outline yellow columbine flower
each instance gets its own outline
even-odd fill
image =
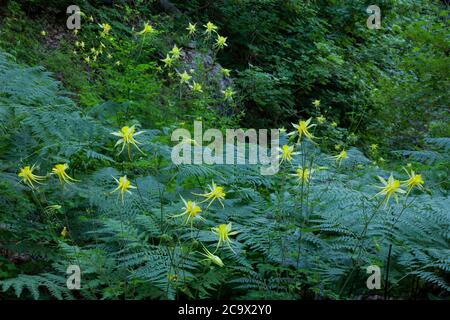
[[[281,161],[280,164],[284,161],[291,162],[292,160],[293,155],[298,154],[298,152],[293,152],[294,150],[294,146],[283,145],[282,148],[278,148],[278,150],[282,153],[278,156],[281,157]]]
[[[216,200],[218,200],[222,206],[223,208],[224,206],[221,200],[225,199],[226,193],[224,192],[224,188],[215,184],[212,180],[212,184],[208,186],[210,190],[211,191],[206,193],[200,194],[193,194],[204,197],[206,198],[204,200],[199,203],[202,203],[208,201],[210,201],[207,207],[207,208]]]
[[[130,193],[132,192],[127,189],[136,189],[136,187],[132,185],[131,186],[131,181],[127,179],[127,178],[126,174],[125,176],[119,178],[119,180],[118,180],[114,177],[112,178],[116,181],[118,185],[111,193],[118,191],[121,198],[122,204],[124,203],[124,196],[125,192],[132,194]]]
[[[203,92],[202,87],[202,85],[194,81],[192,85],[192,90],[193,92],[197,92],[201,93]]]
[[[195,33],[196,31],[196,23],[192,24],[193,23],[189,23],[187,28],[185,29],[189,31],[189,35],[191,35]]]
[[[188,83],[191,78],[191,77],[185,70],[183,73],[179,74],[180,78],[180,82],[183,83]]]
[[[288,134],[288,136],[293,135],[297,135],[299,136],[299,140],[304,136],[308,138],[311,142],[314,137],[309,131],[309,129],[317,125],[313,124],[310,124],[312,119],[312,118],[307,119],[309,120],[303,121],[305,120],[300,120],[298,124],[292,124],[295,129],[297,129],[297,131],[292,132]]]
[[[230,77],[230,70],[222,67],[221,66],[220,70],[222,74],[226,77]]]
[[[207,258],[201,261],[205,261],[209,260],[215,264],[223,268],[224,264],[220,258],[220,257],[217,256],[210,252],[207,248],[203,246],[205,253],[199,253],[206,257]]]
[[[337,127],[337,124],[334,120],[331,124],[332,127]]]
[[[233,252],[235,252],[234,251],[231,246],[231,242],[232,242],[229,236],[238,234],[236,233],[238,232],[234,231],[232,233],[232,224],[231,222],[227,224],[221,224],[217,227],[215,227],[211,228],[211,230],[214,234],[218,236],[218,242],[216,250],[224,243],[226,243]]]
[[[416,187],[421,190],[423,190],[423,187],[424,181],[421,175],[422,174],[416,174],[412,169],[409,173],[408,170],[405,168],[403,168],[404,170],[407,174],[409,178],[408,180],[402,181],[402,182],[407,188],[407,194],[409,194],[414,187]]]
[[[146,23],[144,23],[143,31],[142,29],[138,34],[140,35],[151,34],[156,32],[156,31],[150,24]]]
[[[226,100],[232,100],[234,95],[234,92],[231,87],[229,87],[224,91],[223,92],[225,101]]]
[[[171,57],[176,60],[177,59],[179,58],[181,54],[181,51],[175,44],[169,53],[173,56]]]
[[[307,168],[300,168],[302,167],[298,168],[297,169],[295,174],[290,174],[295,177],[296,177],[299,183],[303,183],[305,184],[309,182],[310,176],[313,172],[315,170],[310,170]]]
[[[56,164],[52,169],[52,174],[56,174],[58,177],[61,183],[66,183],[70,184],[75,181],[80,181],[75,179],[74,179],[67,174],[66,171],[69,167],[68,164],[64,163],[66,164]]]
[[[216,25],[211,22],[209,22],[205,25],[202,25],[206,28],[205,29],[204,35],[205,33],[208,37],[211,36],[212,32],[216,32],[218,28]]]
[[[104,34],[108,34],[111,29],[111,26],[107,23],[103,23],[99,25],[102,29],[102,33]]]
[[[84,56],[84,61],[89,64],[91,60],[89,56],[85,57]]]
[[[321,100],[317,100],[317,99],[313,101],[313,104],[315,107],[319,107],[321,102],[319,101]]]
[[[203,211],[202,210],[200,206],[197,205],[197,203],[190,200],[186,201],[182,196],[181,198],[185,207],[182,208],[183,212],[180,214],[172,216],[173,218],[182,216],[186,216],[185,224],[186,224],[190,223],[192,228],[193,220],[195,219],[204,220],[202,221],[206,220],[201,216],[198,214]]]
[[[336,155],[331,157],[333,159],[338,163],[338,166],[340,166],[343,160],[347,158],[348,157],[347,153],[345,149],[343,149],[340,153]]]
[[[64,227],[60,234],[63,238],[67,237],[68,233],[67,227]]]
[[[42,30],[44,31],[42,31],[39,33],[43,36],[46,36],[47,35],[46,31]]]
[[[108,59],[112,59],[113,57],[109,52],[107,56]]]
[[[392,172],[387,182],[384,178],[378,176],[378,178],[384,186],[378,187],[376,187],[382,190],[374,196],[383,195],[384,195],[384,197],[383,202],[387,204],[389,200],[392,195],[396,198],[397,203],[398,202],[398,198],[396,194],[397,193],[401,193],[403,194],[407,192],[400,188],[401,184],[399,180],[393,178]]]
[[[80,47],[84,49],[85,45],[84,41],[81,41],[79,45],[80,45]]]
[[[143,155],[144,153],[138,146],[139,142],[135,140],[135,137],[145,132],[146,131],[135,132],[135,127],[134,125],[130,127],[126,126],[122,127],[118,132],[112,132],[113,135],[120,137],[120,139],[116,142],[115,147],[121,144],[122,144],[122,147],[119,153],[119,156],[123,151],[125,147],[125,145],[128,149],[128,154],[130,157],[130,146],[132,145],[136,147]]]
[[[63,207],[60,205],[56,204],[54,205],[50,205],[44,208],[45,212],[49,213],[53,213],[60,210]]]
[[[33,188],[35,187],[33,183],[41,184],[41,181],[45,180],[45,176],[40,176],[33,174],[33,173],[35,166],[34,164],[30,169],[30,166],[26,166],[20,169],[18,175],[22,180],[22,182],[23,182]]]
[[[168,55],[167,53],[166,58],[160,60],[163,62],[164,62],[165,66],[166,67],[170,67],[172,64],[174,60],[173,58],[169,56],[169,53]]]
[[[215,45],[213,45],[219,49],[223,49],[222,48],[229,45],[226,43],[227,37],[225,37],[218,35],[216,41]]]
[[[316,117],[316,120],[319,122],[317,123],[323,124],[326,120],[326,119],[323,115],[319,115],[321,116]]]

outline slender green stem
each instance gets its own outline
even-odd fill
[[[384,295],[384,300],[387,300],[388,292],[388,286],[389,274],[390,262],[391,258],[392,244],[390,244],[389,247],[387,259],[386,272],[385,282]]]

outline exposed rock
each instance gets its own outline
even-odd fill
[[[232,79],[223,75],[221,71],[222,66],[218,62],[214,63],[213,52],[210,50],[206,53],[199,52],[195,47],[195,43],[190,43],[187,48],[184,48],[181,55],[183,61],[185,62],[185,70],[196,69],[200,63],[207,74],[207,79],[213,86],[214,84],[217,86],[219,93],[224,90],[228,87],[232,85]]]
[[[173,3],[168,0],[160,0],[159,3],[159,4],[164,11],[170,14],[176,15],[181,14],[181,12]]]

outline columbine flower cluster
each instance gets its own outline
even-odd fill
[[[197,81],[193,80],[192,71],[182,70],[184,71],[177,71],[179,79],[181,85],[187,85],[191,89],[192,93],[197,94],[203,93],[203,85]],[[203,25],[205,29],[203,33],[208,40],[214,34],[218,35],[213,46],[213,47],[218,50],[222,49],[227,46],[227,37],[222,36],[217,33],[218,28],[213,22],[208,22],[207,24]],[[164,68],[172,68],[182,55],[182,50],[175,45],[174,45],[172,49],[167,53],[165,57],[160,60],[164,63]],[[230,86],[221,91],[223,95],[223,99],[226,101],[232,101],[235,93]],[[189,23],[186,28],[189,36],[194,36],[197,31],[197,24]],[[220,71],[224,77],[230,77],[230,70],[222,67]],[[168,75],[173,77],[174,73],[170,71]]]
[[[383,196],[382,203],[387,204],[392,197],[398,202],[398,194],[404,194],[408,195],[415,188],[420,190],[424,190],[424,181],[421,175],[416,173],[412,170],[409,171],[405,168],[403,168],[409,179],[402,181],[394,178],[392,173],[386,181],[383,177],[378,176],[378,178],[383,185],[377,187],[381,190],[374,196]],[[295,130],[286,135],[290,137],[298,137],[297,143],[300,144],[302,139],[306,139],[314,143],[315,136],[309,131],[317,125],[312,123],[312,117],[307,120],[301,120],[296,124],[292,124]],[[279,153],[280,164],[284,162],[291,163],[294,155],[299,154],[299,152],[294,152],[294,145],[284,145],[278,149]],[[311,175],[314,171],[312,168],[300,167],[290,176],[296,177],[298,183],[304,184],[310,181]],[[337,154],[328,158],[335,161],[337,167],[340,167],[343,161],[348,158],[348,154],[345,148],[338,144],[335,149],[340,150]],[[371,153],[376,153],[378,149],[378,145],[372,144],[370,148]],[[316,118],[318,123],[321,124],[326,121],[325,117],[320,116]],[[320,100],[314,100],[313,105],[318,108],[320,105]],[[354,141],[356,136],[353,133],[353,139]]]
[[[55,175],[57,176],[61,184],[71,184],[79,181],[69,176],[66,171],[69,169],[69,165],[66,163],[55,164],[50,173],[45,176],[41,176],[34,173],[36,169],[36,165],[29,166],[25,166],[19,169],[18,176],[21,180],[24,183],[33,189],[35,189],[37,185],[42,183],[48,176]]]
[[[304,138],[314,143],[315,136],[309,131],[317,125],[312,123],[312,118],[305,120],[301,120],[297,123],[292,123],[292,125],[295,130],[286,135],[293,138],[297,137],[297,144],[301,144]],[[293,157],[296,155],[300,154],[300,152],[295,152],[295,145],[290,145],[286,144],[277,149],[280,153],[278,157],[280,161],[279,164],[286,163],[292,163]],[[296,181],[300,184],[306,184],[310,182],[311,176],[315,169],[301,166],[295,169],[295,173],[289,175],[296,178]],[[320,105],[320,100],[315,100],[314,104]],[[283,128],[279,130],[284,133],[287,130]]]
[[[192,194],[203,198],[203,200],[198,203],[196,201],[186,200],[182,197],[181,198],[184,206],[182,208],[183,211],[179,214],[173,215],[172,218],[183,217],[185,225],[190,224],[192,230],[194,221],[198,220],[201,221],[205,221],[205,219],[202,215],[203,211],[201,207],[201,203],[207,203],[205,211],[216,201],[218,201],[224,209],[223,199],[224,200],[226,196],[224,188],[213,181],[208,187],[208,191],[200,194],[194,193]],[[211,228],[211,232],[218,238],[216,249],[212,254],[204,245],[204,253],[200,253],[206,258],[203,260],[208,260],[221,267],[224,265],[221,259],[215,253],[221,246],[226,245],[234,252],[233,248],[231,247],[232,239],[229,237],[238,233],[232,230],[232,224],[231,222],[227,224],[221,224],[216,227]]]
[[[191,228],[194,220],[197,219],[204,221],[204,218],[199,214],[202,212],[202,208],[195,202],[190,200],[186,201],[182,196],[181,198],[183,202],[184,206],[182,209],[184,211],[180,214],[171,217],[181,217],[181,216],[185,217],[185,224],[191,223]],[[199,204],[210,201],[207,206],[206,209],[208,209],[214,201],[218,201],[224,207],[222,200],[224,200],[226,195],[223,187],[216,184],[215,185],[214,180],[211,185],[208,186],[210,192],[206,192],[201,194],[192,193],[195,195],[200,196],[204,198]]]
[[[104,53],[106,46],[102,41],[110,41],[115,38],[111,35],[112,26],[106,22],[98,23],[100,37],[101,41],[99,41],[98,45],[95,45],[87,49],[86,43],[83,41],[77,40],[74,42],[75,46],[74,50],[71,52],[75,55],[80,54],[83,61],[87,64],[91,65],[92,63],[97,61],[100,56]],[[113,59],[113,55],[111,53],[107,53],[106,57],[109,60]],[[121,62],[116,60],[114,63],[115,66],[120,66]],[[94,22],[94,18],[91,16],[87,19],[92,23]],[[74,34],[77,35],[79,31],[78,29],[74,29]],[[146,33],[148,32],[148,28],[144,27]]]
[[[382,177],[378,176],[378,178],[383,185],[376,188],[382,189],[374,196],[383,196],[382,202],[386,206],[391,198],[393,196],[398,204],[398,194],[404,194],[409,195],[411,191],[415,188],[420,190],[424,190],[424,181],[421,175],[416,173],[412,170],[409,171],[405,168],[403,168],[407,175],[408,179],[402,181],[395,179],[392,172],[387,181]],[[402,189],[403,186],[406,190]]]
[[[160,60],[164,63],[164,67],[168,68],[172,66],[175,61],[179,60],[182,54],[182,50],[175,44],[169,52],[167,53],[165,58]]]

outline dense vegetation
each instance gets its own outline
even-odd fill
[[[450,291],[450,201],[449,194],[450,137],[448,112],[450,85],[448,10],[443,1],[407,0],[380,0],[382,29],[368,29],[365,1],[228,0],[156,1],[81,1],[81,30],[68,30],[66,9],[72,1],[11,0],[0,3],[0,299],[380,299],[448,299]],[[281,128],[280,151],[280,171],[274,175],[261,175],[259,165],[219,165],[173,164],[171,133],[176,128],[192,129],[194,120],[202,121],[205,128]],[[81,268],[81,290],[68,290],[66,269],[73,264]],[[379,266],[382,276],[380,289],[367,288],[368,266]]]

